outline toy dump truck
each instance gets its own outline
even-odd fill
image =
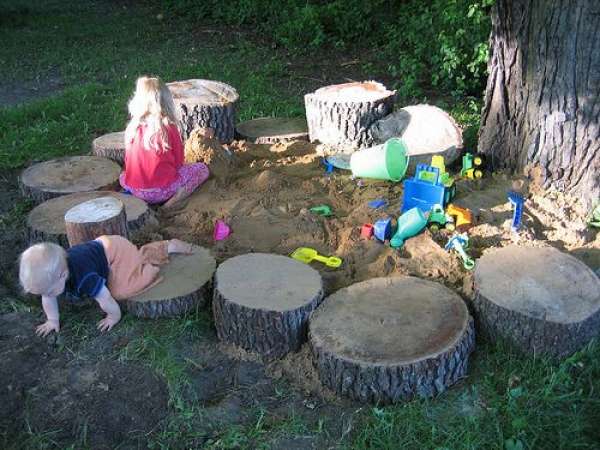
[[[483,177],[483,173],[484,157],[481,155],[474,155],[471,153],[465,153],[462,158],[462,168],[460,174],[461,177],[473,180],[474,179],[479,179]]]
[[[440,181],[444,187],[445,191],[444,200],[444,204],[448,204],[454,198],[456,194],[456,190],[455,179],[446,171],[444,157],[440,155],[432,155],[431,167],[437,167],[439,170],[439,177]]]
[[[447,186],[442,182],[439,167],[435,167],[425,164],[417,164],[415,176],[411,179],[404,180],[404,195],[403,199],[402,212],[405,212],[417,206],[423,213],[429,212],[435,204],[439,204],[443,206],[449,202],[455,193],[454,180]]]
[[[455,229],[454,219],[448,214],[444,210],[443,206],[439,204],[435,204],[432,208],[429,214],[427,226],[430,231],[436,232],[442,229],[445,229],[450,231],[454,231]]]

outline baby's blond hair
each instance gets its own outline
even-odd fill
[[[158,143],[162,144],[162,148],[167,152],[170,148],[166,127],[171,124],[179,126],[174,101],[171,93],[167,86],[157,77],[148,77],[144,76],[139,78],[136,83],[136,89],[133,96],[129,102],[128,107],[131,118],[125,132],[125,137],[126,143],[132,141],[140,124],[146,124],[148,128],[144,136],[144,148],[150,150],[156,150],[159,148]]]
[[[53,243],[40,243],[30,247],[22,253],[19,259],[19,278],[21,285],[26,292],[43,292],[53,285],[64,271],[68,269],[66,251],[60,246]]]

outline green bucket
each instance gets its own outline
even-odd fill
[[[407,154],[407,146],[400,138],[391,138],[381,145],[379,145],[355,152],[351,156],[350,165],[352,172],[355,177],[369,178],[396,181],[400,181],[404,176],[408,167],[409,158]]]

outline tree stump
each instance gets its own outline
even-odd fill
[[[124,164],[125,154],[125,149],[124,132],[112,132],[99,137],[95,139],[92,144],[92,152],[94,155],[110,159],[122,166]]]
[[[117,198],[109,196],[92,199],[79,204],[73,207],[67,211],[64,217],[67,239],[70,246],[72,246],[95,239],[100,236],[105,235],[118,235],[128,238],[127,222],[124,204]]]
[[[118,181],[121,170],[119,165],[108,159],[95,156],[75,156],[56,159],[32,165],[23,171],[19,179],[20,187],[23,195],[30,198],[37,204],[56,197],[73,193],[101,190],[113,190],[119,185]]]
[[[389,91],[382,84],[372,81],[366,81],[327,86],[319,89],[312,93],[305,95],[305,105],[308,124],[309,137],[311,142],[317,141],[335,147],[341,152],[350,153],[357,149],[371,146],[374,142],[368,131],[372,124],[392,112],[395,98],[395,91]]]
[[[234,139],[236,106],[240,96],[235,89],[227,84],[215,81],[199,79],[173,82],[167,84],[173,96],[176,105],[179,109],[182,127],[182,137],[185,142],[194,128],[214,128],[215,136],[222,143],[229,143]]]
[[[205,305],[210,297],[211,282],[216,266],[216,262],[207,248],[193,246],[193,254],[175,254],[169,255],[169,262],[160,268],[160,275],[164,278],[161,282],[148,290],[131,298],[126,301],[127,309],[130,313],[138,317],[155,319],[161,317],[173,317],[180,316],[196,307],[201,307]]]
[[[216,273],[213,303],[213,311],[219,339],[261,354],[267,358],[278,358],[292,351],[297,351],[306,339],[308,317],[323,298],[322,280],[318,272],[309,266],[284,256],[271,254],[255,253],[239,256],[229,259],[219,266]]]
[[[305,118],[278,118],[264,117],[242,122],[237,125],[236,130],[242,138],[257,144],[274,144],[280,142],[287,142],[297,140],[308,140],[308,132]]]
[[[341,289],[325,299],[310,320],[309,340],[321,382],[336,393],[359,401],[385,404],[409,400],[416,396],[427,397],[435,396],[466,375],[469,355],[474,348],[474,326],[465,304],[459,296],[441,284],[412,277],[397,277],[372,279]]]
[[[477,321],[482,332],[492,339],[502,337],[525,353],[544,354],[556,358],[563,358],[582,348],[594,337],[600,335],[600,280],[589,267],[572,256],[551,248],[525,248],[512,245],[486,254],[478,260],[474,275],[474,286],[475,298],[473,304]]]
[[[144,201],[130,195],[109,191],[96,191],[65,195],[51,199],[37,206],[28,214],[26,222],[28,233],[28,238],[30,245],[39,242],[48,241],[57,243],[68,248],[68,242],[66,234],[65,215],[68,210],[79,204],[95,198],[112,196],[124,203],[128,231],[132,232],[140,229],[153,220],[155,214]]]

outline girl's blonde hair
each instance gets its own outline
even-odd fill
[[[167,126],[174,124],[179,128],[174,101],[171,93],[167,86],[157,77],[148,77],[144,76],[137,79],[135,93],[129,102],[128,107],[131,119],[125,131],[126,144],[134,139],[138,126],[142,124],[147,124],[147,131],[144,135],[144,148],[158,151],[161,143],[164,151],[170,150],[170,144],[168,139]]]
[[[60,246],[56,244],[47,242],[33,245],[22,253],[19,259],[19,277],[20,283],[25,292],[43,292],[55,283],[56,283],[62,272],[68,269],[66,251]]]

